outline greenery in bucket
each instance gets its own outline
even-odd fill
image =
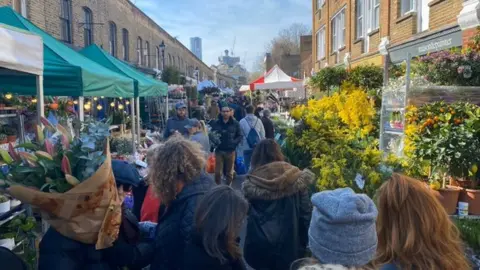
[[[0,203],[4,203],[9,201],[9,200],[6,196],[2,195],[0,195]]]
[[[99,167],[103,164],[105,157],[104,152],[106,140],[110,135],[108,123],[98,122],[87,122],[84,126],[78,138],[72,138],[71,134],[61,125],[54,126],[46,119],[42,117],[43,128],[37,125],[37,142],[24,144],[20,145],[15,148],[10,143],[8,151],[0,150],[0,155],[4,162],[9,165],[9,171],[7,175],[0,173],[0,179],[6,181],[7,184],[19,184],[39,189],[46,192],[66,192],[76,185],[92,176]],[[20,152],[18,148],[26,150]]]

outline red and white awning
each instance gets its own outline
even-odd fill
[[[299,89],[303,87],[303,83],[301,79],[294,78],[289,76],[278,67],[278,65],[276,65],[263,76],[250,83],[250,90],[254,90],[277,89],[281,89],[290,90],[295,88]]]

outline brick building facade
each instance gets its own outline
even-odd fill
[[[162,57],[160,45],[163,41],[165,45],[165,66],[174,66],[187,76],[195,79],[195,69],[199,68],[199,80],[213,78],[213,71],[180,42],[169,34],[133,4],[128,0],[11,0],[0,0],[0,6],[10,5],[18,12],[42,29],[63,42],[75,48],[81,48],[93,43],[97,44],[118,58],[127,61],[140,67],[162,69]]]
[[[434,51],[456,47],[461,47],[473,32],[472,28],[480,24],[480,20],[475,5],[480,0],[337,0],[333,1],[319,0],[312,0],[313,14],[313,26],[312,63],[315,71],[327,66],[342,65],[347,65],[351,67],[362,64],[369,64],[382,65],[387,54],[390,62],[396,63],[406,60],[408,53],[412,57],[423,55]],[[461,18],[468,17],[463,20],[468,22],[468,26],[462,25]],[[478,21],[477,25],[471,21]]]

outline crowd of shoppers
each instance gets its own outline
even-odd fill
[[[257,117],[253,106],[246,106],[246,115],[238,122],[231,105],[225,103],[220,106],[220,115],[211,124],[211,131],[220,134],[220,143],[215,149],[216,167],[214,179],[205,172],[206,154],[211,152],[207,132],[201,120],[187,118],[183,104],[176,104],[177,114],[168,121],[165,142],[152,146],[147,153],[148,173],[147,178],[148,186],[141,210],[141,224],[125,207],[118,240],[107,250],[96,250],[94,245],[83,244],[68,238],[50,228],[40,244],[39,270],[98,270],[141,269],[147,265],[152,270],[243,270],[250,269],[263,270],[370,269],[393,270],[407,269],[436,270],[464,270],[471,269],[465,256],[458,231],[437,199],[422,183],[396,173],[376,191],[376,202],[364,194],[357,194],[350,187],[313,193],[315,176],[311,171],[298,168],[287,162],[270,129],[269,112],[263,109]],[[140,184],[140,177],[134,172],[135,168],[122,161],[115,161],[113,168],[120,196]],[[230,185],[234,179],[234,163],[238,147],[242,151],[250,167],[240,191],[233,190]],[[141,236],[146,224],[153,224],[152,237]],[[239,236],[245,222],[246,232],[243,247]],[[222,175],[226,178],[226,185],[222,185]]]

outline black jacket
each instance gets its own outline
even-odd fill
[[[113,247],[102,250],[96,250],[95,245],[91,245],[82,243],[64,236],[51,227],[43,237],[39,249],[39,270],[118,270],[125,266],[132,270],[141,269],[151,262],[152,246],[150,243],[141,243],[135,244],[136,240],[135,233],[135,226],[139,224],[135,222],[134,214],[122,212],[122,221],[119,236]]]
[[[257,270],[289,270],[290,265],[296,260],[306,256],[306,248],[308,241],[308,231],[311,215],[311,206],[307,183],[313,180],[313,174],[306,172],[302,172],[295,167],[286,163],[277,162],[281,166],[290,167],[297,172],[295,174],[290,170],[264,170],[262,174],[257,174],[256,168],[247,176],[243,186],[244,193],[250,204],[244,251],[245,260],[251,267]],[[268,179],[262,183],[269,183],[269,189],[261,185],[255,180],[262,179]],[[281,178],[287,178],[293,175],[297,175],[295,181],[287,181]]]
[[[184,251],[187,243],[190,239],[194,224],[194,213],[200,198],[215,185],[213,179],[208,175],[204,173],[192,183],[184,187],[173,202],[170,203],[165,212],[159,219],[159,223],[157,228],[153,263],[151,265],[150,270],[175,270],[182,269],[184,259]]]
[[[242,134],[239,122],[231,117],[226,123],[222,120],[224,119],[219,119],[213,123],[212,127],[212,131],[217,132],[221,136],[220,140],[220,144],[217,146],[216,151],[221,151],[230,152],[235,151],[237,146],[242,140]]]
[[[201,236],[195,233],[185,249],[184,256],[185,260],[184,261],[183,270],[188,270],[246,270],[246,267],[242,259],[236,260],[231,259],[222,265],[219,260],[208,255],[203,246]]]
[[[270,119],[266,117],[262,117],[261,120],[263,124],[265,131],[265,137],[268,139],[274,139],[274,125],[271,119]]]

